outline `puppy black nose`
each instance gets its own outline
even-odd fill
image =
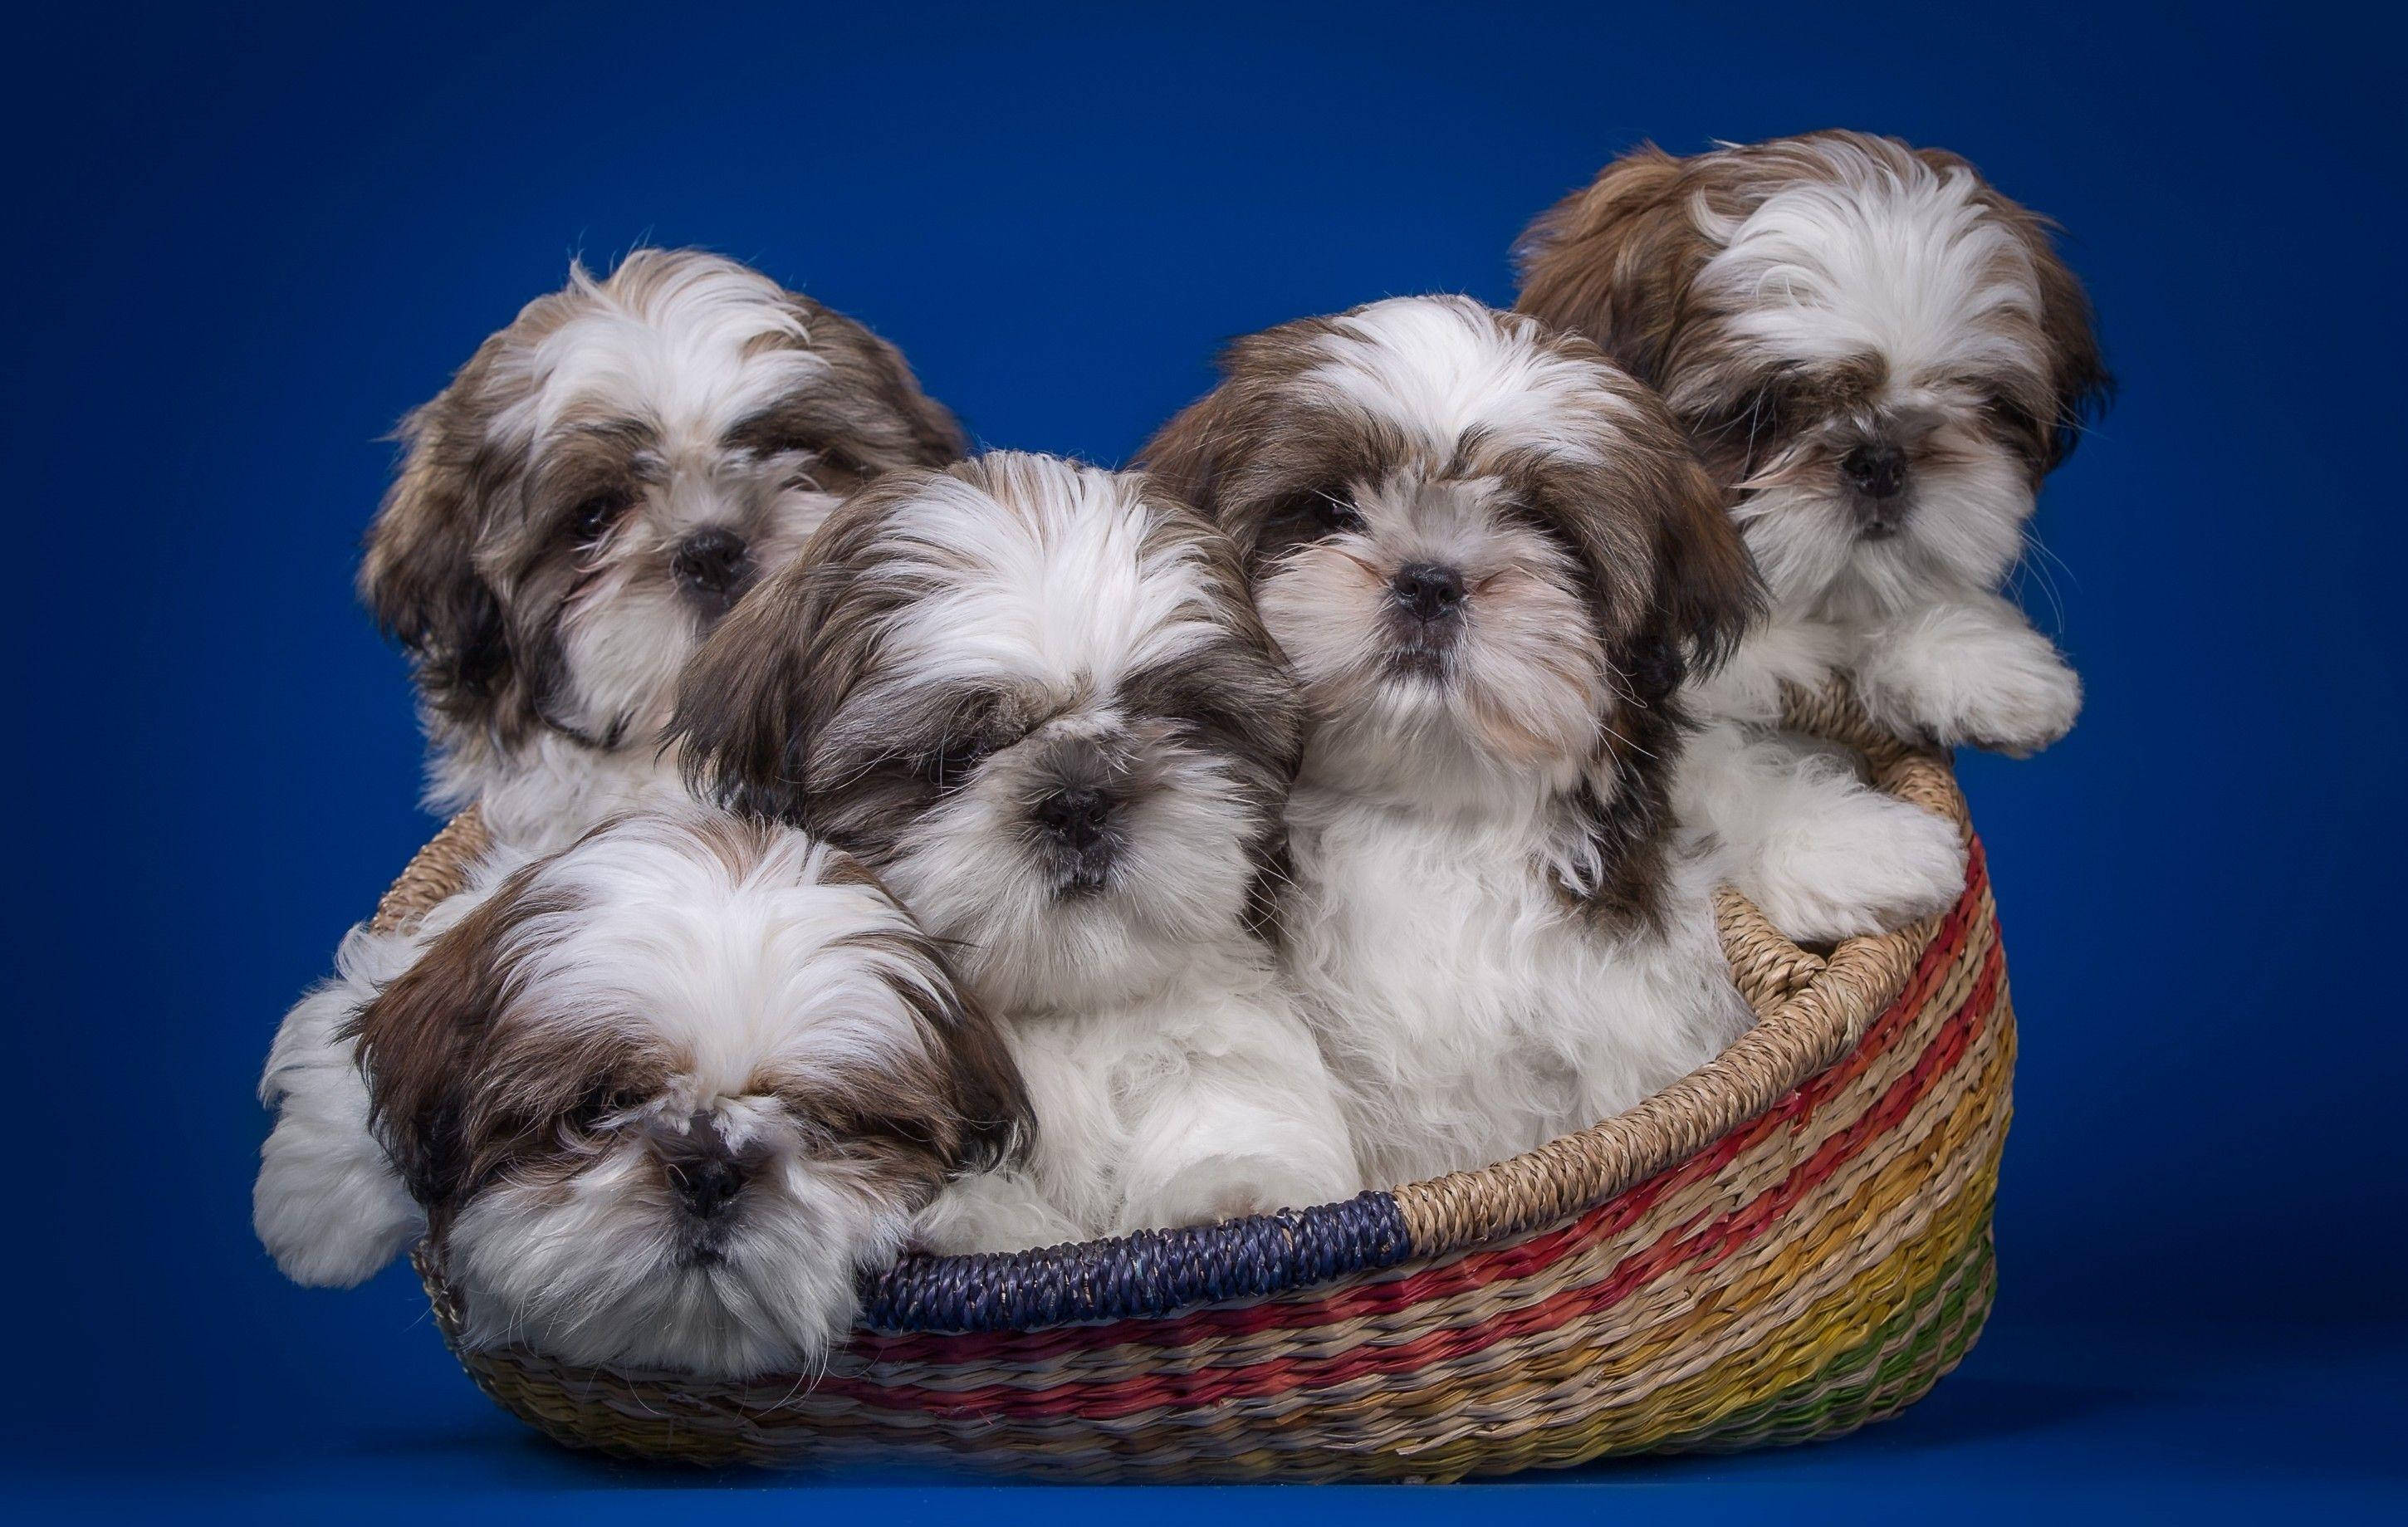
[[[734,589],[749,569],[748,547],[741,535],[722,527],[696,531],[680,543],[672,555],[672,571],[680,582],[697,594],[723,595]]]
[[[1075,848],[1087,848],[1102,841],[1113,805],[1104,792],[1089,787],[1069,787],[1054,792],[1039,801],[1032,811],[1033,818],[1042,829]]]
[[[1456,612],[1466,597],[1461,574],[1451,568],[1430,564],[1415,564],[1400,569],[1391,580],[1392,596],[1419,621],[1434,622]]]
[[[1907,473],[1907,461],[1903,452],[1888,444],[1868,443],[1856,447],[1841,462],[1841,470],[1856,491],[1870,498],[1881,499],[1893,497],[1904,488]]]
[[[734,1200],[746,1183],[743,1166],[724,1149],[707,1147],[696,1153],[668,1158],[666,1163],[669,1183],[682,1208],[695,1218],[708,1220],[719,1216]]]

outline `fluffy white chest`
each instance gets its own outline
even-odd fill
[[[1729,980],[1713,931],[1705,865],[1675,860],[1662,932],[1605,932],[1547,883],[1523,834],[1384,810],[1306,788],[1291,806],[1297,888],[1287,935],[1291,967],[1343,1096],[1367,1178],[1383,1186],[1494,1162],[1621,1111],[1709,1059],[1751,1020]]]

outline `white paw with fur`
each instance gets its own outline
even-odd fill
[[[1868,786],[1844,757],[1789,736],[1765,736],[1727,723],[1713,723],[1698,731],[1674,775],[1674,802],[1684,826],[1712,845],[1719,871],[1784,934],[1796,940],[1826,941],[1894,930],[1949,906],[1964,885],[1965,849],[1953,824]]]
[[[1203,1225],[1287,1208],[1301,1208],[1351,1196],[1356,1191],[1352,1175],[1331,1163],[1331,1170],[1318,1171],[1271,1154],[1228,1152],[1191,1161],[1166,1180],[1133,1184],[1124,1213],[1124,1230],[1150,1226]]]
[[[1915,806],[1867,789],[1822,803],[1819,811],[1785,818],[1771,825],[1759,848],[1752,874],[1742,878],[1739,888],[1783,935],[1800,941],[1828,941],[1892,931],[1947,908],[1963,891],[1967,851],[1955,825]]]
[[[1977,605],[1940,606],[1870,639],[1856,676],[1865,708],[1875,721],[1900,735],[1927,737],[1943,746],[1969,744],[2019,758],[2036,752],[2065,735],[2082,706],[2082,682],[2054,647],[2002,600]]]
[[[1822,689],[1850,660],[1844,635],[1832,626],[1817,622],[1777,619],[1751,635],[1723,668],[1694,682],[1689,692],[1698,714],[1768,727],[1779,725],[1784,707],[1784,685],[1812,692]]]
[[[277,1121],[265,1146],[253,1192],[253,1230],[285,1276],[305,1286],[349,1288],[375,1275],[423,1231],[423,1216],[370,1127],[370,1098],[347,1026],[381,986],[411,960],[417,945],[407,936],[371,934],[363,925],[351,931],[337,951],[337,975],[311,991],[287,1014],[275,1039],[258,1092],[263,1104],[276,1110]]]

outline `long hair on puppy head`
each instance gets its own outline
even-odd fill
[[[1140,455],[1147,469],[1214,513],[1244,556],[1266,624],[1296,664],[1313,724],[1304,775],[1354,794],[1555,821],[1553,865],[1563,890],[1608,915],[1648,918],[1669,820],[1666,776],[1685,727],[1678,694],[1688,676],[1725,658],[1760,609],[1760,591],[1713,487],[1660,402],[1584,340],[1461,297],[1393,298],[1333,317],[1297,321],[1235,342],[1222,359],[1222,384],[1164,428]]]
[[[1300,719],[1294,681],[1255,614],[1228,539],[1142,477],[1002,451],[939,472],[899,473],[863,491],[834,513],[805,556],[751,594],[689,664],[672,730],[696,791],[738,807],[805,824],[870,863],[938,935],[959,941],[971,978],[1001,1006],[1096,1002],[1145,990],[1203,946],[1239,937],[1268,904],[1283,842],[1281,811],[1297,758]]]
[[[792,830],[692,806],[622,819],[514,874],[362,1008],[351,1030],[373,1103],[371,1127],[425,1216],[473,1347],[521,1343],[567,1362],[737,1376],[816,1369],[853,1320],[856,1277],[899,1253],[915,1216],[953,1176],[1013,1155],[1030,1128],[1020,1075],[983,1008],[960,990],[942,953],[863,867],[840,851]]]
[[[2086,293],[2053,244],[2050,223],[1997,192],[1960,156],[1859,133],[1830,130],[1677,158],[1647,145],[1631,151],[1533,222],[1520,241],[1521,310],[1589,335],[1666,397],[1725,491],[1776,600],[1786,607],[1829,601],[1858,616],[1898,609],[1948,590],[1996,590],[2017,558],[2041,479],[2066,459],[2114,392]]]

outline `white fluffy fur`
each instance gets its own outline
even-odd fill
[[[566,896],[565,908],[521,920],[511,938],[522,978],[497,1026],[554,1045],[605,1030],[668,1059],[671,1080],[603,1121],[568,1170],[502,1180],[467,1199],[447,1233],[447,1270],[464,1295],[468,1345],[524,1342],[569,1362],[661,1367],[730,1376],[815,1366],[853,1318],[855,1271],[887,1262],[903,1247],[915,1204],[898,1202],[842,1157],[813,1149],[813,1127],[764,1091],[764,1077],[812,1073],[874,1076],[925,1042],[903,994],[947,979],[942,969],[912,955],[917,925],[872,883],[830,878],[835,851],[789,829],[740,877],[709,843],[705,810],[692,806],[613,822],[539,865],[525,892]],[[256,1228],[284,1271],[303,1283],[351,1284],[376,1271],[424,1225],[367,1123],[367,1096],[351,1043],[333,1034],[437,936],[493,894],[520,856],[504,853],[408,935],[356,932],[345,942],[338,979],[304,999],[280,1032],[261,1093],[279,1113],[254,1194]],[[671,1208],[645,1135],[707,1117],[732,1146],[764,1151],[716,1265],[698,1265],[675,1254]]]
[[[257,1095],[276,1116],[253,1190],[253,1224],[259,1238],[286,1276],[306,1286],[351,1287],[374,1275],[424,1231],[424,1219],[369,1126],[370,1099],[353,1040],[339,1035],[380,991],[413,963],[427,943],[476,908],[529,856],[506,845],[492,850],[474,867],[467,885],[404,930],[378,932],[365,921],[349,930],[337,949],[335,976],[313,989],[285,1016],[273,1043]]]
[[[982,464],[1004,481],[999,502],[967,482],[940,478],[894,522],[882,556],[857,576],[939,589],[910,607],[889,635],[890,663],[832,725],[877,724],[880,690],[979,678],[1042,695],[1047,713],[1024,738],[988,758],[976,776],[904,830],[881,871],[934,934],[955,943],[966,975],[997,1010],[1028,1088],[1039,1128],[1029,1166],[955,1183],[923,1220],[922,1238],[939,1251],[999,1250],[1345,1198],[1359,1187],[1328,1077],[1266,949],[1241,927],[1251,871],[1242,845],[1250,824],[1217,761],[1120,706],[1120,680],[1216,635],[1221,619],[1200,580],[1194,537],[1154,536],[1136,478],[1036,456],[996,456]],[[1079,738],[1114,738],[1158,778],[1127,810],[1125,848],[1104,893],[1057,898],[1027,846],[1023,797],[1047,748]]]
[[[1626,1110],[1709,1060],[1753,1021],[1728,979],[1709,900],[1718,874],[1708,857],[1691,854],[1674,859],[1664,892],[1665,930],[1606,935],[1568,909],[1543,865],[1550,847],[1535,802],[1500,800],[1480,816],[1360,795],[1312,762],[1290,806],[1298,891],[1288,959],[1341,1087],[1367,1179],[1391,1185],[1490,1163]]]
[[[1296,884],[1285,932],[1287,962],[1340,1087],[1366,1179],[1384,1186],[1489,1163],[1622,1111],[1708,1060],[1753,1020],[1727,976],[1712,915],[1714,866],[1698,854],[1676,856],[1662,892],[1663,925],[1613,931],[1569,903],[1563,888],[1595,881],[1584,841],[1567,843],[1562,803],[1594,758],[1614,683],[1558,550],[1510,516],[1490,512],[1487,485],[1400,473],[1357,490],[1364,530],[1338,540],[1338,561],[1294,561],[1267,574],[1257,591],[1267,623],[1296,662],[1317,719],[1289,811]],[[1507,446],[1574,452],[1599,410],[1579,365],[1532,366],[1533,333],[1455,299],[1397,299],[1342,320],[1309,385],[1394,423],[1440,463],[1475,425]],[[1382,676],[1378,615],[1386,567],[1433,557],[1459,569],[1474,594],[1448,681]],[[1382,569],[1366,580],[1346,572],[1356,562]]]
[[[1899,927],[1947,906],[1963,888],[1967,852],[1952,823],[1866,784],[1853,759],[1799,739],[1754,732],[1724,720],[1707,723],[1692,740],[1674,775],[1675,810],[1731,883],[1790,938],[1826,942]]]
[[[287,1014],[274,1041],[259,1090],[260,1102],[277,1115],[253,1190],[253,1225],[258,1237],[286,1276],[307,1286],[351,1287],[377,1273],[423,1233],[425,1219],[369,1127],[370,1101],[352,1042],[337,1034],[385,984],[408,967],[422,945],[416,935],[377,934],[363,923],[350,931],[337,950],[336,977],[313,989]],[[430,928],[449,922],[474,901],[465,894],[442,905],[429,919]]]
[[[1401,297],[1373,304],[1331,321],[1341,333],[1326,342],[1332,357],[1306,376],[1305,384],[1331,405],[1354,408],[1428,440],[1452,440],[1476,431],[1502,435],[1542,453],[1589,460],[1594,454],[1584,437],[1550,428],[1568,410],[1589,409],[1611,415],[1626,412],[1624,400],[1599,384],[1594,367],[1534,341],[1526,333],[1496,335],[1488,310],[1468,297]]]

